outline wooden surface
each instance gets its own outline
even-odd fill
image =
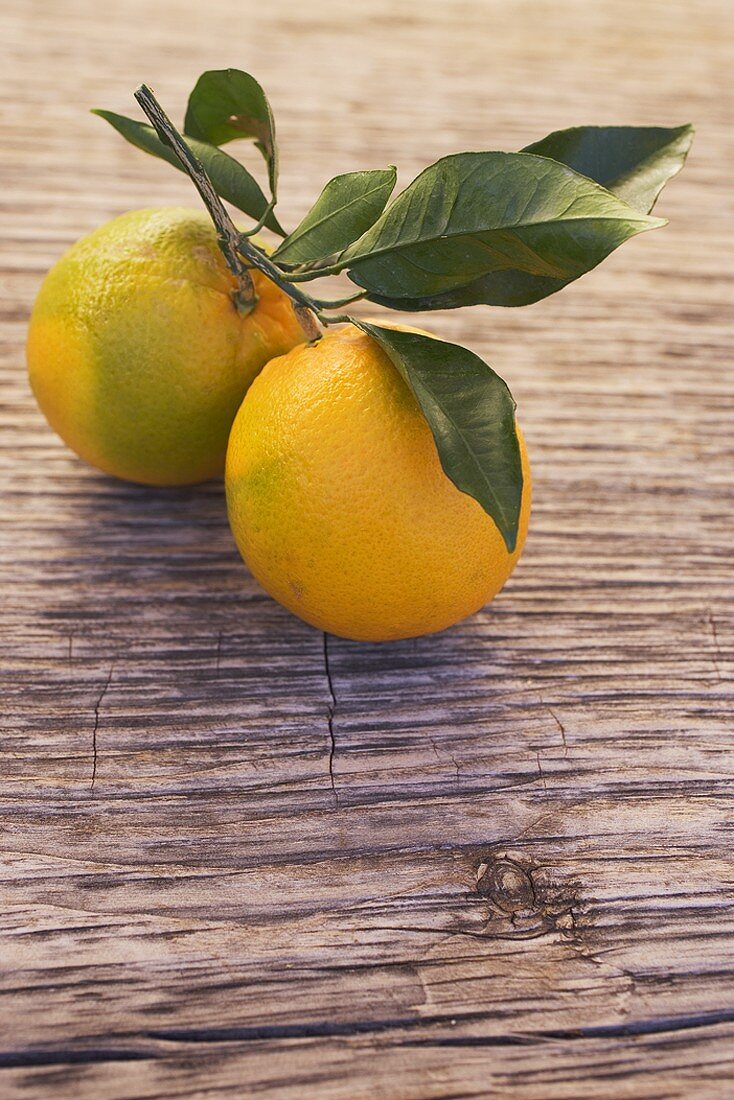
[[[732,8],[729,0],[553,0],[231,2],[6,0],[2,7],[1,316],[2,775],[0,782],[0,1095],[83,1100],[267,1095],[288,1098],[654,1098],[734,1096],[734,869],[732,673],[734,651],[732,289]],[[589,121],[699,125],[692,158],[658,206],[671,225],[632,242],[576,286],[532,308],[435,314],[432,326],[485,355],[512,384],[535,467],[536,500],[528,548],[510,585],[487,611],[440,636],[378,647],[325,639],[266,598],[241,566],[227,527],[220,485],[177,491],[147,490],[109,480],[78,462],[47,429],[27,390],[22,348],[29,309],[43,273],[75,238],[126,208],[196,201],[186,179],[129,148],[86,109],[96,105],[132,113],[132,88],[146,78],[176,118],[199,70],[230,64],[253,70],[271,92],[283,147],[283,218],[292,225],[332,173],[398,162],[404,182],[437,156],[461,149],[517,148],[555,128]]]

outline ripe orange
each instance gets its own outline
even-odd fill
[[[477,611],[500,590],[517,562],[527,530],[531,494],[529,465],[521,435],[520,440],[525,483],[517,549],[510,555],[493,520],[474,499],[457,489],[443,471],[430,429],[414,397],[388,357],[371,338],[350,325],[310,345],[303,345],[268,363],[250,389],[235,420],[227,454],[225,479],[230,523],[240,552],[255,577],[271,595],[307,622],[326,631],[356,640],[392,640],[438,631]]]
[[[49,272],[40,290],[30,322],[27,352],[31,384],[43,413],[64,441],[85,460],[114,476],[154,485],[177,485],[202,481],[222,475],[229,429],[248,386],[264,364],[305,339],[284,292],[258,273],[252,274],[259,301],[247,317],[236,310],[232,296],[236,285],[217,244],[215,230],[206,214],[179,208],[135,210],[111,221],[77,242]]]

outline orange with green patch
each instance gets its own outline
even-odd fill
[[[137,210],[120,216],[76,243],[50,271],[40,290],[31,318],[27,349],[30,380],[39,405],[53,428],[78,455],[108,473],[133,481],[157,485],[179,485],[202,481],[222,475],[229,429],[249,385],[266,362],[305,340],[286,294],[258,272],[252,274],[258,301],[249,315],[238,313],[233,297],[238,286],[219,249],[215,231],[206,214],[179,208]]]

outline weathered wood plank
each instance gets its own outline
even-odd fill
[[[3,139],[0,254],[0,525],[2,769],[0,793],[0,1094],[94,1098],[272,1095],[322,1098],[498,1096],[525,1099],[722,1097],[734,1082],[734,859],[732,855],[734,607],[734,397],[732,389],[732,97],[725,87],[734,17],[724,0],[640,4],[635,0],[455,4],[370,2],[367,14],[329,0],[297,10],[285,0],[267,5],[126,0],[105,11],[85,0],[7,1],[1,14]],[[322,637],[267,600],[241,566],[228,531],[220,486],[163,492],[115,483],[80,465],[47,430],[27,390],[21,353],[28,311],[42,274],[74,238],[127,207],[195,201],[184,178],[125,147],[87,108],[131,109],[131,88],[148,79],[175,116],[199,70],[232,63],[255,71],[273,95],[284,150],[283,215],[294,223],[330,174],[399,161],[404,180],[432,159],[461,148],[518,147],[552,129],[589,120],[699,124],[693,157],[660,205],[671,227],[634,242],[568,291],[524,311],[472,310],[434,316],[433,328],[482,352],[513,385],[533,460],[536,490],[531,538],[517,574],[492,607],[441,636],[380,647],[348,643]]]

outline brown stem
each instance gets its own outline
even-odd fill
[[[252,278],[238,251],[240,234],[234,225],[203,167],[165,113],[149,88],[143,84],[135,91],[135,97],[162,141],[173,149],[198,191],[217,229],[219,246],[231,271],[237,280],[238,288],[234,295],[235,305],[240,313],[246,314],[252,311],[257,301]]]
[[[241,313],[250,312],[257,300],[248,267],[257,269],[272,281],[291,299],[294,311],[309,341],[314,342],[322,336],[319,322],[325,325],[352,321],[348,315],[328,316],[323,310],[336,307],[363,297],[365,292],[361,291],[347,298],[331,302],[314,300],[298,287],[289,282],[282,271],[249,239],[249,235],[238,232],[203,167],[165,113],[152,92],[146,85],[141,85],[135,93],[135,97],[161,139],[173,149],[199,192],[218,231],[218,240],[228,264],[238,281],[239,287],[235,301]]]

